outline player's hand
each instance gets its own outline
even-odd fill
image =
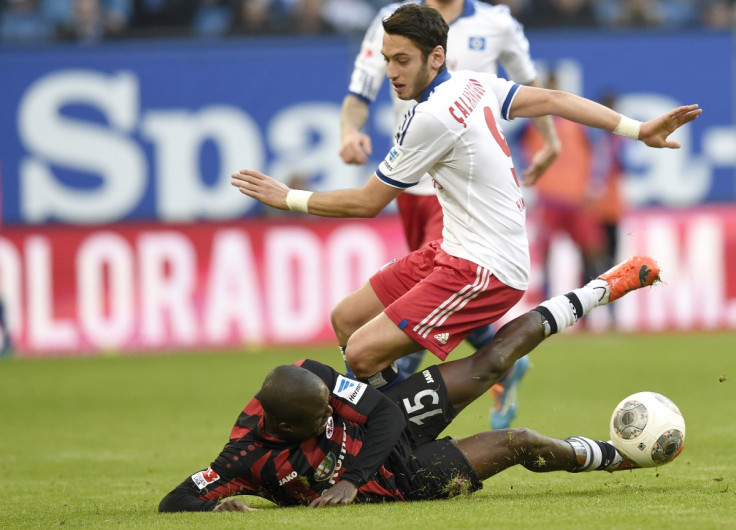
[[[646,122],[642,123],[639,135],[639,140],[651,147],[662,148],[671,148],[675,149],[680,147],[680,143],[674,141],[668,140],[668,136],[683,125],[694,120],[702,113],[702,109],[699,109],[697,104],[682,106],[672,110],[666,114]]]
[[[344,133],[339,154],[344,163],[351,164],[365,164],[372,153],[372,144],[369,136],[359,131]]]
[[[350,504],[354,500],[358,490],[356,486],[348,481],[341,481],[336,484],[326,491],[319,497],[315,499],[310,503],[309,507],[316,508],[327,506],[342,506]]]
[[[215,512],[230,511],[237,512],[260,511],[257,509],[253,508],[246,505],[238,499],[228,499],[216,506],[213,511]]]
[[[535,184],[543,174],[556,159],[561,151],[561,144],[559,141],[554,145],[547,143],[533,155],[531,162],[528,168],[522,172],[524,185],[531,186]]]
[[[264,204],[282,210],[287,210],[286,196],[290,188],[283,183],[276,180],[264,174],[254,170],[243,169],[240,172],[231,174],[231,182],[241,193],[258,200]]]

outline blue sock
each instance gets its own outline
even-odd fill
[[[495,328],[489,324],[474,329],[465,339],[477,350],[490,343],[495,335]]]
[[[393,388],[402,382],[405,381],[408,376],[399,370],[396,378],[392,381],[384,386],[377,389],[381,392],[385,392]]]
[[[345,375],[349,378],[353,379],[357,379],[348,364],[346,359],[345,352],[346,347],[344,346],[339,346],[340,351],[345,365],[346,370],[345,371]]]

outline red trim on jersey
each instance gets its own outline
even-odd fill
[[[269,450],[251,466],[250,471],[252,476],[260,478],[263,468],[270,458],[273,451]],[[284,451],[287,453],[288,455],[288,451]]]
[[[251,492],[255,492],[255,489],[245,480],[240,478],[236,478],[214,489],[209,491],[204,495],[199,498],[203,500],[217,500],[226,497],[239,494],[246,490]]]
[[[333,410],[333,414],[336,414],[341,417],[362,426],[367,422],[367,417],[349,406],[332,395],[329,398],[329,403]]]

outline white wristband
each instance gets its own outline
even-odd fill
[[[613,132],[616,134],[630,138],[635,140],[639,139],[640,130],[642,122],[633,119],[623,115],[622,114],[621,119],[616,127]]]
[[[308,213],[308,201],[313,192],[309,191],[292,189],[287,193],[286,200],[288,209],[292,211],[296,211],[304,213]]]

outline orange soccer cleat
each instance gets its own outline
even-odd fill
[[[644,256],[635,256],[615,266],[597,278],[605,280],[610,289],[609,303],[622,297],[629,292],[640,288],[653,285],[655,282],[660,280],[660,270],[658,264],[654,259]]]

